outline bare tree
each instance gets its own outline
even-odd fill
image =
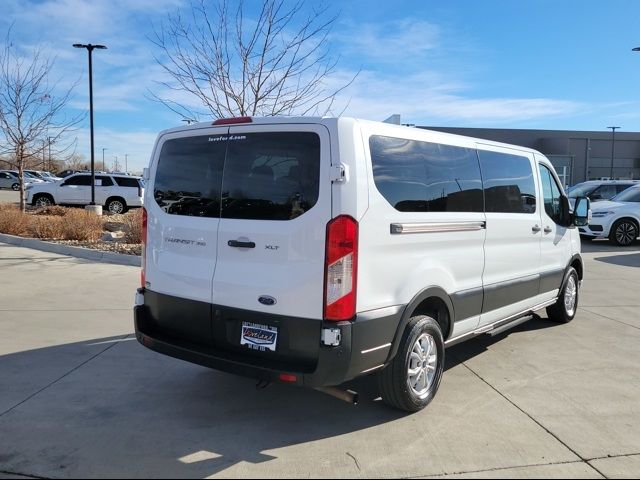
[[[75,85],[61,92],[58,83],[49,81],[54,64],[54,60],[43,53],[42,49],[38,47],[27,57],[20,54],[11,39],[10,29],[0,53],[0,153],[9,153],[8,161],[18,170],[20,179],[20,207],[25,210],[24,170],[30,160],[41,159],[51,144],[62,145],[65,135],[83,119],[82,115],[68,119],[63,112],[69,101],[71,93]],[[58,147],[58,152],[66,149]]]
[[[90,162],[87,161],[85,156],[80,154],[73,154],[65,160],[64,164],[67,169],[76,170],[87,170],[90,166]]]
[[[162,54],[155,59],[171,80],[157,82],[168,95],[152,93],[153,97],[178,114],[189,120],[196,119],[203,113],[217,117],[325,114],[331,111],[337,94],[350,85],[358,74],[336,88],[329,88],[327,84],[336,69],[338,59],[329,54],[328,37],[337,16],[328,16],[327,8],[315,9],[308,15],[304,15],[304,0],[285,8],[285,0],[263,0],[257,19],[246,19],[245,5],[241,0],[232,12],[226,0],[211,2],[204,0],[192,0],[187,19],[179,12],[168,16],[152,40]],[[185,91],[190,99],[179,100]]]

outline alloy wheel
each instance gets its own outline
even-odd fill
[[[431,335],[424,333],[418,337],[410,353],[407,371],[407,383],[409,387],[418,397],[423,398],[427,396],[435,378],[438,356],[437,349],[435,341]]]
[[[615,237],[618,244],[625,246],[629,245],[637,238],[638,234],[637,230],[636,225],[631,222],[623,222],[618,225],[615,232]]]

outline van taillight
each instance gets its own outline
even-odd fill
[[[142,220],[141,243],[141,287],[145,289],[146,279],[146,255],[147,233],[147,211],[143,206],[142,211]]]
[[[325,295],[324,316],[325,320],[337,321],[348,320],[355,316],[356,300],[357,259],[358,241],[358,222],[350,216],[339,216],[329,222],[327,226],[325,272]]]

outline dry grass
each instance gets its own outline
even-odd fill
[[[11,205],[5,205],[0,205],[0,233],[19,236],[23,236],[28,232],[29,220],[29,216],[22,212],[18,207]]]
[[[61,217],[66,215],[69,210],[69,208],[56,205],[45,207],[38,208],[34,211],[34,215],[51,216]]]
[[[62,216],[44,216],[37,214],[39,216],[34,216],[30,219],[29,230],[30,235],[34,238],[43,239],[64,239],[64,231],[62,225]]]
[[[141,243],[142,239],[142,208],[136,209],[124,217],[125,230],[125,234],[124,238],[127,243],[133,244],[137,244]]]
[[[61,223],[63,238],[67,240],[92,241],[96,241],[101,238],[103,231],[103,223],[102,218],[92,213],[83,210],[73,209],[68,209],[68,211],[61,219]]]
[[[96,242],[100,240],[105,230],[105,224],[113,223],[114,216],[100,217],[81,209],[56,206],[47,207],[21,212],[17,206],[9,204],[0,204],[0,233],[42,239],[62,241]],[[126,244],[133,245],[141,243],[142,226],[142,209],[136,209],[125,215],[117,216],[115,226],[126,232],[123,240]]]

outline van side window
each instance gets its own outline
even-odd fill
[[[406,212],[483,212],[482,184],[477,157],[474,150],[465,148],[420,141],[381,136],[371,136],[369,141],[375,185],[380,192],[395,209]]]
[[[539,165],[543,194],[544,203],[546,214],[557,223],[559,223],[562,213],[560,196],[561,198],[561,192],[550,170],[545,165],[541,164]]]
[[[291,220],[303,214],[316,204],[319,193],[320,151],[320,139],[317,134],[309,132],[265,132],[238,135],[229,139],[222,189],[222,218],[266,220]]]
[[[198,136],[168,140],[163,144],[158,163],[154,186],[154,197],[157,204],[167,213],[177,215],[218,218],[220,214],[220,205],[222,173],[227,142],[225,135],[215,135],[211,136]]]
[[[532,214],[536,212],[536,198],[534,178],[530,160],[526,157],[510,154],[480,150],[478,152],[482,174],[485,197],[485,204],[486,212],[513,213],[521,213]]]

